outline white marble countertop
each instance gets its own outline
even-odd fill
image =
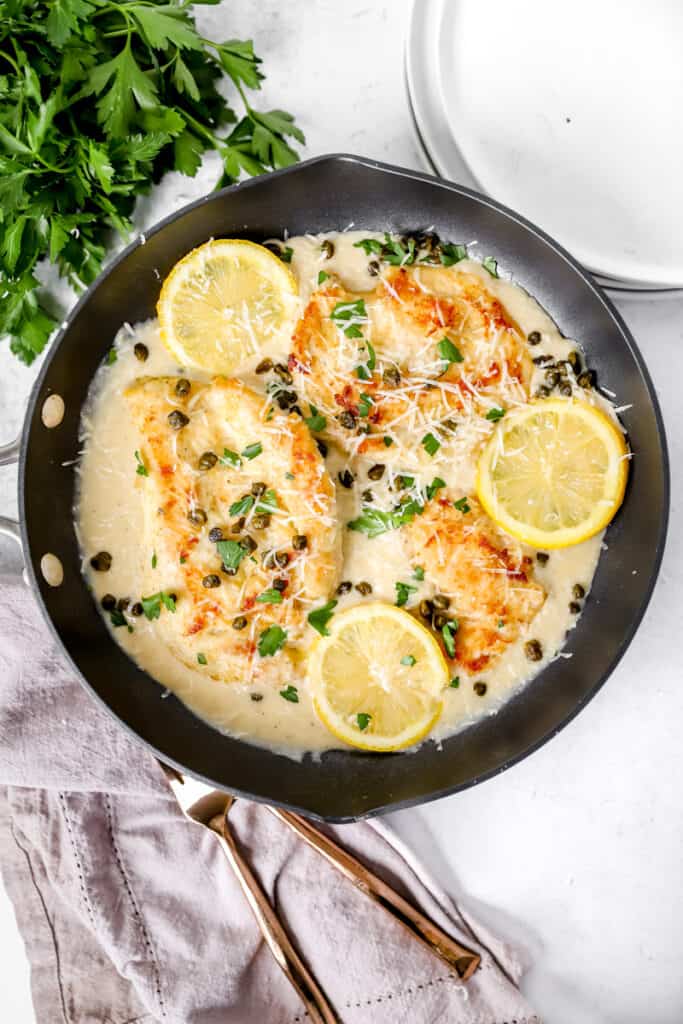
[[[683,461],[683,295],[661,299],[625,298],[616,301],[645,355],[660,397],[668,433],[673,475],[672,520],[662,573],[645,620],[621,665],[590,705],[561,734],[526,761],[493,780],[457,796],[391,816],[394,823],[448,887],[467,896],[499,930],[526,938],[534,965],[522,986],[548,1024],[678,1024],[683,1018],[683,865],[683,813],[679,785],[683,772],[683,628],[683,539],[683,490],[678,470]],[[262,95],[263,106],[284,106],[294,112],[308,136],[307,155],[344,150],[411,167],[422,167],[413,137],[403,81],[403,47],[411,0],[383,2],[320,0],[285,5],[272,0],[244,1],[200,9],[202,20],[226,36],[253,36],[268,76]],[[28,990],[28,974],[10,906],[0,888],[0,947],[3,953],[3,1018],[21,1024],[33,1021]],[[0,441],[18,430],[26,397],[36,372],[17,365],[4,345],[0,350]],[[5,469],[0,476],[0,514],[15,510],[15,473]],[[141,211],[144,223],[152,223],[172,194],[178,204],[178,181]],[[0,537],[0,569],[18,568],[18,557],[8,541]],[[182,184],[187,199],[201,191],[202,181]]]

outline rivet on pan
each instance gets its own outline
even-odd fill
[[[62,564],[59,558],[55,555],[51,553],[47,553],[41,558],[40,565],[40,569],[43,577],[48,585],[52,587],[58,587],[62,584],[64,577],[64,572]]]
[[[60,425],[63,419],[65,411],[65,404],[61,395],[55,393],[48,396],[44,401],[41,412],[41,418],[44,426],[49,429],[53,429]]]

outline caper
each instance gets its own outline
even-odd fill
[[[438,611],[433,615],[432,624],[434,629],[438,631],[442,630],[445,625],[450,621],[448,616],[442,611]]]
[[[537,562],[542,565],[546,565],[549,560],[549,554],[544,552],[539,551],[536,555]]]
[[[149,355],[149,351],[146,345],[139,342],[134,345],[133,351],[136,358],[141,362],[146,361]]]
[[[350,410],[345,410],[339,415],[338,420],[340,425],[346,429],[354,429],[356,424],[356,418]]]
[[[138,617],[143,614],[143,606],[141,602],[135,602],[131,607],[130,611],[133,616]]]
[[[213,527],[209,532],[208,538],[212,543],[216,543],[224,539],[223,531],[221,527]]]
[[[229,566],[225,564],[221,564],[221,570],[225,575],[229,576],[233,576],[237,575],[237,568],[233,566]]]
[[[401,382],[401,375],[399,370],[396,366],[390,365],[385,368],[382,375],[383,382],[386,387],[393,388],[398,387]]]
[[[581,612],[581,607],[580,603],[576,601],[569,602],[569,609],[572,614],[577,615]]]
[[[453,432],[457,430],[457,423],[451,419],[447,419],[442,422],[442,427]]]
[[[273,361],[269,358],[263,358],[258,364],[255,369],[255,374],[263,374],[269,371],[273,368]]]
[[[525,656],[531,661],[538,661],[542,660],[543,654],[543,649],[541,644],[537,639],[533,639],[526,642],[524,646]]]
[[[287,366],[282,363],[278,363],[273,366],[273,371],[283,383],[292,384],[293,378]]]
[[[371,260],[367,266],[367,270],[369,275],[375,277],[379,275],[381,269],[380,264],[378,260]]]
[[[421,616],[426,620],[430,620],[434,611],[434,604],[429,600],[425,599],[420,602],[419,607],[419,611]]]
[[[536,357],[532,360],[535,365],[540,366],[545,366],[553,362],[552,356],[547,354],[543,354]]]
[[[357,430],[357,434],[362,435],[368,435],[371,431],[370,425],[366,422],[362,422],[358,424]]]
[[[436,594],[432,599],[434,607],[439,610],[444,610],[450,607],[450,599],[444,595]]]
[[[107,551],[100,551],[90,559],[90,564],[95,571],[104,572],[109,571],[112,564],[112,555]]]
[[[349,581],[343,581],[338,585],[336,593],[340,596],[350,592],[352,589],[353,584]]]
[[[371,503],[374,499],[374,495],[372,490],[368,489],[362,491],[361,497],[364,503]]]
[[[130,604],[130,599],[126,597],[118,599],[116,607],[118,611],[123,612],[127,610]]]
[[[213,451],[205,451],[200,457],[198,461],[198,465],[201,470],[208,470],[214,467],[219,459]]]
[[[240,546],[247,554],[251,554],[257,548],[257,544],[252,537],[247,535],[239,541]]]
[[[585,370],[578,376],[577,381],[582,388],[589,389],[595,386],[595,373],[591,370]]]
[[[276,401],[280,409],[287,409],[296,404],[298,396],[295,391],[286,390],[284,391],[280,391],[276,396]]]
[[[286,578],[276,578],[273,582],[273,589],[281,593],[286,590],[289,582]]]
[[[189,393],[191,389],[191,385],[189,380],[185,378],[179,378],[175,385],[175,393],[179,396],[185,396]]]
[[[194,507],[189,510],[187,516],[188,520],[195,525],[204,525],[207,521],[207,514],[202,508]]]
[[[366,581],[362,581],[356,585],[355,589],[362,595],[367,596],[372,593],[372,587],[370,583]]]
[[[572,594],[575,600],[579,600],[583,599],[586,594],[585,588],[579,583],[575,583],[572,589]]]
[[[394,480],[394,485],[397,489],[401,490],[405,490],[411,487],[413,482],[412,479],[403,475],[397,475]]]
[[[549,396],[552,390],[546,385],[542,385],[537,388],[535,393],[535,397],[540,398],[545,398]]]
[[[321,252],[326,259],[330,259],[334,256],[335,250],[335,246],[333,242],[329,239],[324,239],[320,246]]]
[[[255,482],[251,488],[251,494],[256,497],[260,497],[266,491],[267,487],[266,483],[262,482]]]
[[[237,630],[243,630],[247,625],[247,618],[244,616],[238,616],[232,620],[232,627]]]
[[[528,336],[528,341],[530,345],[535,345],[540,343],[542,339],[541,333],[538,331],[532,331]]]
[[[173,430],[179,430],[186,426],[189,422],[189,418],[181,411],[176,409],[168,414],[167,421]]]
[[[175,592],[171,592],[168,596],[169,596],[169,600],[174,603],[178,601],[177,595]]]
[[[290,558],[289,554],[286,552],[277,552],[274,557],[275,562],[280,568],[284,568],[289,564]]]
[[[292,545],[293,549],[297,551],[301,551],[306,549],[308,545],[308,538],[304,535],[295,535],[292,541]]]
[[[580,353],[576,350],[573,350],[568,353],[567,360],[576,374],[580,371],[582,365],[582,361]]]
[[[546,385],[551,389],[556,386],[560,383],[560,374],[557,369],[551,368],[546,371],[545,376]]]
[[[270,514],[263,514],[252,517],[251,524],[252,528],[256,530],[262,530],[269,527],[271,520]]]
[[[328,447],[326,443],[320,439],[316,437],[316,444],[321,455],[324,459],[328,453]]]
[[[263,694],[257,693],[251,693],[250,695],[250,699],[255,702],[259,702],[263,700]]]
[[[241,516],[234,522],[234,530],[239,533],[244,527],[246,523],[246,516]]]
[[[113,594],[107,593],[101,599],[100,603],[102,608],[106,611],[112,611],[116,606],[116,599]]]
[[[217,587],[221,585],[221,580],[218,574],[213,573],[205,576],[202,580],[202,586],[208,589],[212,589]]]
[[[298,415],[303,418],[303,413],[301,408],[297,403],[290,408],[289,413]]]
[[[338,477],[339,481],[343,487],[348,489],[352,487],[355,478],[352,472],[348,469],[344,469],[338,473]]]
[[[562,395],[566,397],[570,397],[573,393],[571,384],[565,380],[559,386],[559,390]]]
[[[477,681],[473,686],[474,691],[478,696],[482,697],[486,694],[487,690],[487,684],[482,681]]]
[[[381,479],[384,474],[386,468],[384,464],[374,464],[368,471],[368,477],[370,480],[377,481]]]

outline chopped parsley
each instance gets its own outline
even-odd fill
[[[445,337],[437,343],[437,350],[441,358],[449,364],[454,363],[461,363],[465,360],[457,346],[449,338]]]
[[[204,653],[198,653],[197,656],[197,660],[198,664],[203,665],[207,665],[207,659]]]
[[[218,554],[226,568],[233,569],[237,569],[240,563],[245,556],[246,552],[239,542],[232,540],[223,540],[216,543],[216,546]]]
[[[113,627],[116,628],[124,626],[128,628],[129,632],[133,631],[132,626],[131,628],[122,612],[118,609],[113,609],[110,614],[110,621]]]
[[[365,346],[367,350],[367,359],[365,364],[362,364],[356,367],[355,371],[358,378],[365,381],[370,380],[372,372],[375,368],[376,364],[376,353],[371,343],[367,340],[365,340]]]
[[[363,249],[366,255],[377,255],[385,262],[395,266],[412,265],[416,260],[418,252],[415,239],[410,237],[406,239],[405,243],[385,232],[384,237],[384,243],[372,238],[362,239],[353,246]]]
[[[494,258],[489,256],[482,261],[482,265],[493,277],[498,278],[499,276],[497,266],[497,262]]]
[[[373,403],[373,398],[369,395],[365,393],[360,393],[358,406],[360,417],[366,417],[369,415],[370,409]]]
[[[459,688],[460,684],[460,681],[459,676],[455,676],[450,680],[449,687],[454,688]]]
[[[498,622],[498,629],[503,629],[505,625],[505,623],[503,619],[499,619]]]
[[[218,459],[222,464],[237,467],[241,465],[241,458],[237,453],[226,448],[224,448],[223,455]]]
[[[140,453],[137,449],[134,454],[137,464],[136,470],[136,474],[143,477],[149,477],[149,472],[145,464],[140,455]]]
[[[356,715],[356,722],[358,727],[361,731],[365,731],[368,727],[371,720],[372,720],[372,716],[367,713],[361,712]]]
[[[391,530],[396,529],[408,522],[412,521],[415,512],[406,511],[406,506],[402,506],[397,510],[387,512],[373,507],[364,507],[360,516],[348,523],[347,527],[356,532],[365,533],[369,538],[373,538]]]
[[[232,504],[229,509],[229,513],[230,517],[246,515],[250,511],[254,504],[255,498],[251,495],[246,495]]]
[[[414,666],[416,663],[416,659],[413,655],[405,655],[400,659],[400,663],[405,666],[410,667]]]
[[[284,689],[279,692],[280,696],[287,701],[294,703],[299,703],[298,688],[290,684]]]
[[[488,411],[486,415],[486,419],[493,422],[497,422],[502,419],[505,414],[505,410],[501,408],[494,407]]]
[[[418,588],[412,585],[401,582],[396,582],[395,585],[397,596],[395,604],[399,607],[405,606],[411,593],[415,593]]]
[[[385,435],[383,438],[383,442],[385,446],[386,447],[390,447],[393,443],[393,439],[390,437]]]
[[[325,416],[319,413],[318,409],[313,405],[309,403],[310,417],[303,417],[310,430],[315,432],[319,432],[325,429],[327,422]]]
[[[248,460],[252,460],[262,453],[263,450],[261,442],[256,442],[249,445],[242,451],[241,455]]]
[[[260,633],[257,647],[259,655],[263,657],[275,655],[284,645],[287,638],[287,632],[277,625],[272,625]],[[291,697],[285,699],[292,699]]]
[[[106,365],[113,365],[117,360],[117,351],[113,346],[109,351],[106,358]]]
[[[270,588],[261,593],[256,599],[257,602],[267,604],[281,604],[283,599],[281,592],[273,588]]]
[[[425,576],[424,572],[424,568],[420,566],[414,566],[413,578],[420,582],[424,581]]]
[[[442,243],[440,251],[440,260],[443,266],[448,267],[452,266],[462,260],[467,258],[467,249],[464,245],[448,243]]]
[[[366,238],[354,243],[354,247],[361,248],[366,255],[381,255],[383,247],[381,242],[376,239]]]
[[[432,483],[427,486],[426,491],[427,498],[430,500],[439,492],[437,491],[447,486],[443,479],[436,477],[432,482]]]
[[[320,635],[325,636],[330,635],[327,624],[332,616],[337,605],[337,600],[331,600],[319,608],[312,611],[308,614],[308,622]]]
[[[318,274],[317,283],[319,286],[323,284],[329,278],[329,274],[322,269]]]
[[[457,619],[448,622],[443,626],[441,632],[444,644],[444,646],[449,657],[453,658],[455,655],[455,635],[459,627]]]
[[[466,496],[464,496],[453,503],[454,508],[460,512],[464,514],[470,513],[471,509]]]
[[[187,555],[181,555],[179,558],[179,563],[184,565],[187,561]]]
[[[332,310],[330,318],[335,325],[349,338],[359,338],[363,337],[360,325],[367,323],[368,319],[364,299],[359,299],[354,302],[347,302],[337,303]]]
[[[281,249],[279,253],[279,258],[284,262],[288,264],[291,263],[292,258],[294,250],[291,247],[287,246]]]
[[[288,480],[293,480],[295,479],[295,475],[288,471],[285,474],[285,478]]]
[[[152,558],[151,561],[151,566],[154,570],[157,566],[157,557],[156,552],[153,552]]]
[[[434,456],[441,446],[440,441],[429,431],[422,439],[421,443],[427,453],[430,457]]]
[[[175,596],[164,591],[160,591],[155,594],[141,598],[141,603],[143,608],[143,612],[146,618],[151,621],[159,618],[162,606],[170,612],[175,613],[176,609],[176,600]]]

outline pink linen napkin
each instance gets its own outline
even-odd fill
[[[0,864],[31,964],[32,995],[38,1024],[140,1024],[159,1021],[191,1024],[304,1024],[305,1010],[266,947],[215,835],[183,815],[159,763],[93,703],[53,644],[30,593],[19,580],[0,577]],[[404,858],[387,827],[366,822],[328,828],[329,833],[464,944],[481,952],[482,966],[465,986],[445,965],[416,942],[261,806],[238,800],[229,817],[237,840],[300,952],[344,1024],[436,1024],[541,1024],[516,987],[523,968],[517,950],[493,937],[442,893],[425,882],[426,872]]]

